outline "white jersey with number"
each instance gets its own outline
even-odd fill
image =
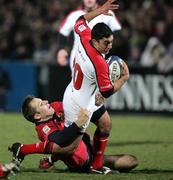
[[[63,106],[65,114],[65,126],[69,126],[77,119],[77,115],[81,107],[82,108],[87,108],[91,112],[90,117],[94,111],[98,109],[99,107],[95,105],[95,95],[98,90],[102,93],[108,92],[113,90],[113,87],[110,81],[109,74],[108,65],[102,55],[90,44],[91,36],[91,30],[88,26],[84,18],[82,17],[78,19],[75,25],[75,29],[77,40],[76,48],[76,52],[73,69],[74,69],[72,76],[72,80],[66,89],[63,100]],[[85,128],[89,125],[89,120],[84,127]]]
[[[75,56],[75,51],[76,47],[75,47],[77,43],[77,39],[75,34],[74,31],[74,26],[76,21],[80,16],[85,14],[85,11],[81,9],[82,10],[77,10],[72,12],[65,18],[60,27],[59,32],[63,35],[68,37],[73,30],[74,36],[74,41],[72,50],[70,56],[70,66],[72,70],[73,61]],[[98,23],[103,22],[108,25],[111,29],[113,31],[121,30],[121,26],[117,19],[115,15],[112,11],[109,12],[113,15],[112,16],[104,15],[103,14],[96,17],[89,22],[88,25],[92,30],[93,26],[97,24]]]

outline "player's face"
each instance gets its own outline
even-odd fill
[[[34,98],[31,102],[31,106],[36,110],[36,114],[35,115],[36,119],[46,120],[52,117],[52,116],[54,112],[54,110],[50,105],[47,100],[43,100],[38,98]]]
[[[112,35],[107,38],[105,37],[99,40],[100,41],[95,41],[95,44],[97,49],[100,53],[107,54],[109,53],[110,49],[112,49],[113,39],[113,35]]]
[[[97,3],[96,4],[96,0],[83,0],[83,1],[85,8],[91,9],[95,7]]]

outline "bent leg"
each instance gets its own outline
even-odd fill
[[[103,165],[103,155],[105,150],[109,135],[109,133],[111,129],[111,121],[109,116],[104,106],[102,106],[102,107],[95,112],[94,112],[93,116],[91,120],[97,127],[97,128],[94,135],[93,140],[93,156],[92,167],[95,169],[100,169]]]

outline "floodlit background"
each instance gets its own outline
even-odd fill
[[[107,149],[107,154],[120,153],[130,153],[136,155],[140,162],[140,164],[135,171],[129,174],[121,174],[116,177],[120,179],[171,179],[173,170],[172,161],[173,157],[172,152],[172,144],[173,140],[172,136],[173,100],[173,0],[122,0],[117,2],[120,4],[119,10],[115,11],[116,16],[122,27],[120,31],[115,32],[114,46],[109,55],[117,55],[126,61],[129,66],[131,76],[129,80],[121,90],[106,101],[106,105],[111,115],[113,126],[110,142]],[[68,62],[62,63],[57,61],[57,52],[61,45],[58,42],[59,34],[58,30],[66,17],[70,12],[80,7],[83,1],[75,0],[0,0],[0,161],[5,162],[9,161],[11,157],[7,151],[7,146],[16,141],[24,143],[30,143],[36,141],[36,136],[32,125],[25,121],[20,112],[22,102],[26,95],[31,94],[50,101],[58,100],[62,100],[64,91],[71,78],[71,74]],[[41,177],[46,179],[53,178],[58,179],[58,168],[62,169],[66,166],[58,165],[50,172],[44,173],[37,168],[39,157],[34,156],[28,157],[23,166],[24,170],[22,174],[16,177],[16,179],[38,179]],[[62,171],[59,179],[72,179],[81,178],[81,176],[76,174],[65,176]],[[72,33],[68,38],[66,49],[70,50],[72,46],[73,37]],[[100,0],[98,2],[100,5],[106,1]],[[93,178],[92,177],[84,175],[85,178]],[[116,178],[109,175],[110,179]],[[92,125],[89,130],[92,132]],[[102,178],[100,176],[94,178]]]
[[[61,62],[57,62],[57,52],[59,47],[58,40],[59,35],[58,31],[64,20],[69,13],[82,5],[82,1],[74,0],[67,1],[57,0],[41,1],[43,0],[0,0],[0,88],[0,109],[3,111],[20,111],[20,107],[23,99],[27,94],[32,94],[52,101],[56,99],[61,100],[65,88],[71,79],[69,66]],[[148,0],[134,0],[132,1],[124,0],[118,2],[120,6],[119,10],[115,11],[116,16],[122,27],[120,31],[115,31],[115,36],[113,49],[109,55],[117,55],[126,61],[129,65],[131,76],[130,80],[121,92],[113,97],[108,104],[109,108],[113,110],[126,111],[135,111],[173,112],[173,97],[172,93],[173,89],[173,79],[172,75],[173,63],[173,4],[171,0],[158,0],[154,1]],[[73,36],[71,35],[65,48],[71,50]],[[105,0],[98,0],[99,4],[105,3]]]

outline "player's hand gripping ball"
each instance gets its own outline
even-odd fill
[[[113,85],[114,83],[114,81],[119,79],[121,77],[122,73],[122,59],[120,57],[116,56],[112,56],[108,58],[107,61],[107,62],[109,66],[109,76],[112,83]]]

